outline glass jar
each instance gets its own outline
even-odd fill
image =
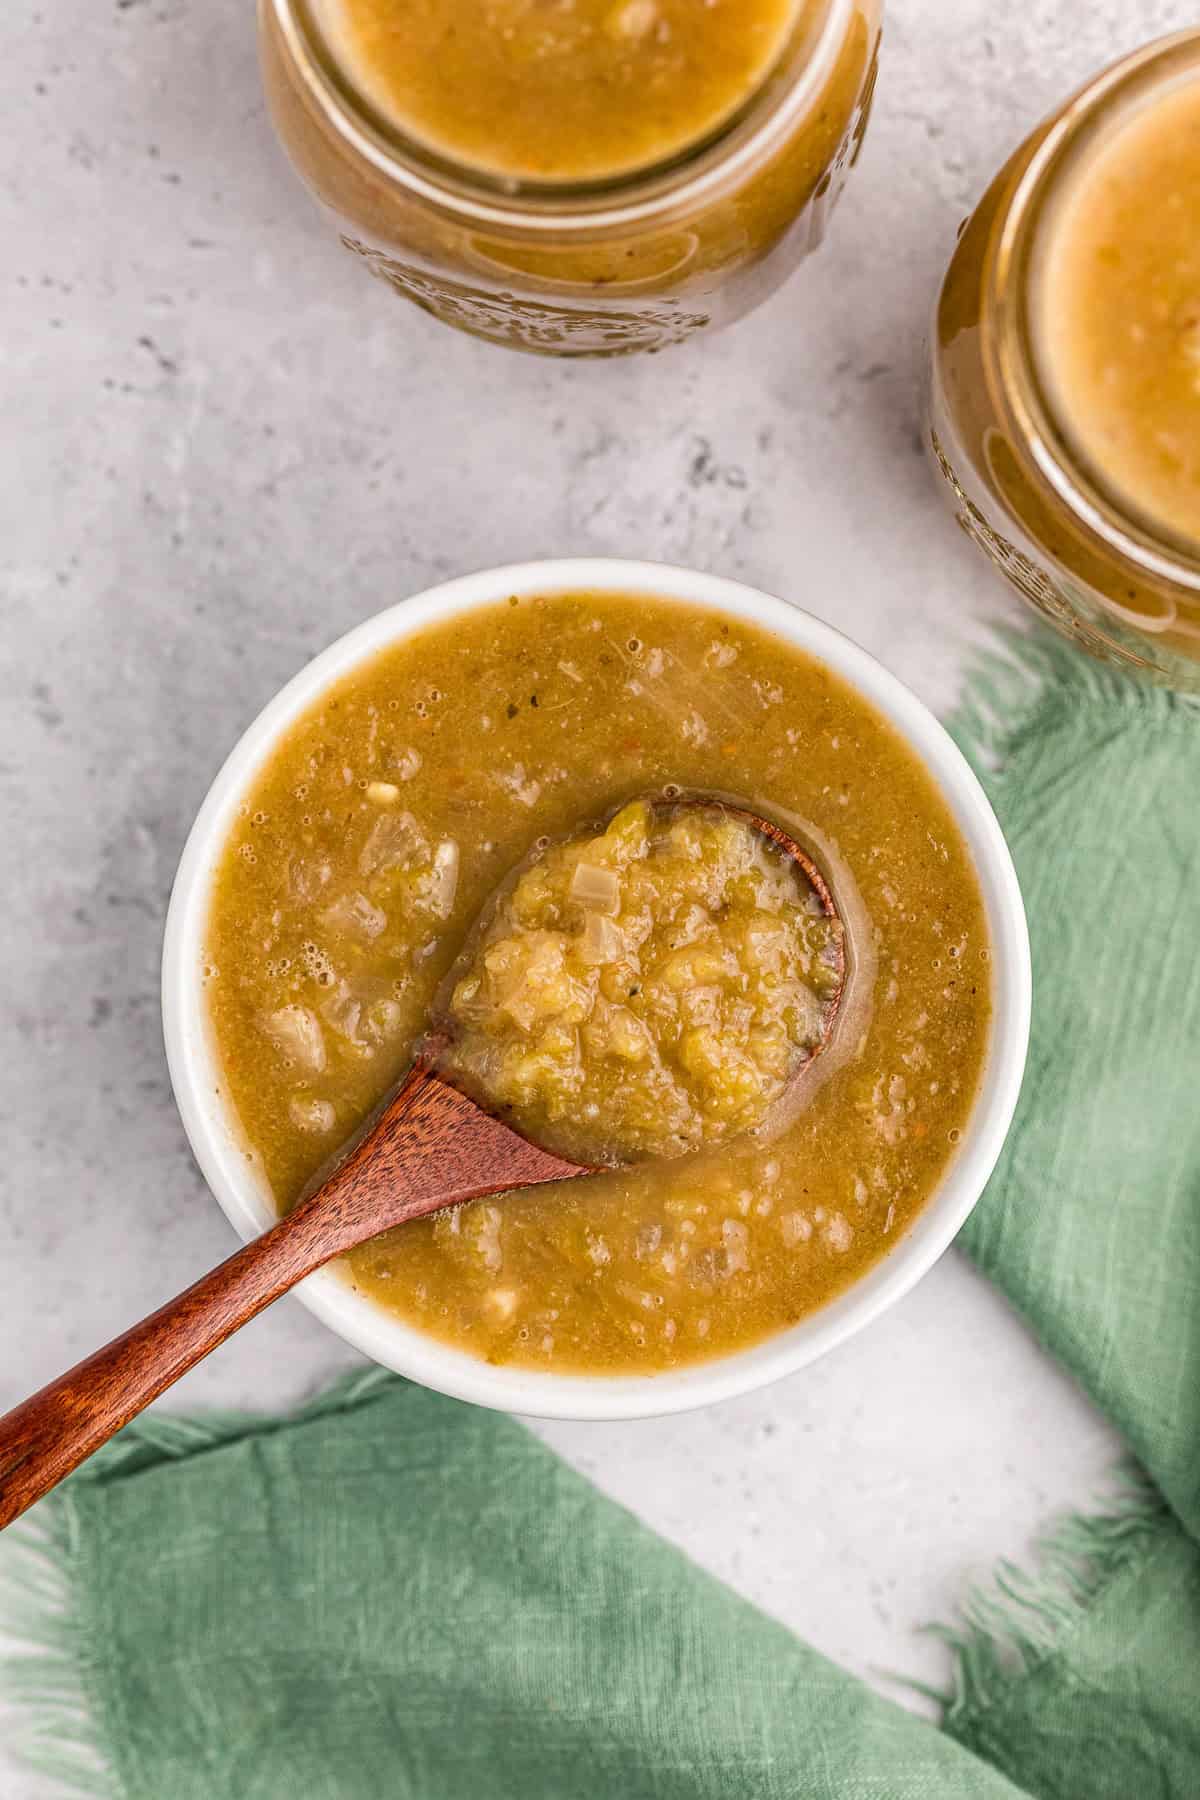
[[[1073,446],[1048,384],[1039,374],[1035,343],[1034,272],[1040,233],[1069,180],[1075,184],[1118,124],[1200,76],[1200,31],[1190,30],[1149,45],[1098,76],[1029,137],[1006,164],[963,229],[937,304],[932,352],[929,448],[960,525],[1035,610],[1095,655],[1174,687],[1200,691],[1200,541],[1176,537],[1136,510]]]
[[[397,293],[451,324],[497,343],[553,355],[611,355],[662,348],[701,328],[734,319],[767,297],[823,236],[827,219],[861,144],[875,78],[881,0],[820,0],[808,8],[774,72],[718,135],[670,162],[623,177],[565,187],[496,181],[408,142],[351,84],[319,32],[311,0],[260,0],[260,43],[268,104],[283,146],[351,253]]]

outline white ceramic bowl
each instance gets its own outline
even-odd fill
[[[932,773],[970,849],[985,902],[993,949],[994,1021],[989,1056],[979,1096],[953,1163],[919,1217],[882,1260],[851,1288],[805,1319],[755,1347],[703,1364],[651,1376],[579,1377],[492,1366],[413,1329],[325,1269],[302,1282],[295,1293],[324,1323],[371,1358],[425,1385],[474,1403],[530,1415],[598,1420],[659,1415],[697,1407],[761,1386],[801,1368],[872,1321],[910,1289],[947,1248],[976,1202],[996,1162],[1016,1104],[1026,1055],[1031,995],[1029,946],[1021,896],[1009,852],[985,794],[955,744],[923,704],[873,658],[832,628],[777,598],[711,575],[641,562],[581,559],[519,565],[468,575],[393,606],[347,634],[303,669],[252,723],[216,777],[190,833],[177,874],[166,924],[163,972],[164,1034],[175,1095],[194,1154],[219,1203],[239,1234],[247,1240],[275,1222],[272,1203],[245,1155],[220,1096],[220,1079],[207,1024],[202,982],[203,938],[213,873],[242,796],[282,735],[328,686],[382,649],[432,624],[508,596],[583,589],[642,593],[706,606],[766,628],[825,662],[882,712]]]

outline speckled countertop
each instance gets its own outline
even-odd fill
[[[221,757],[259,706],[308,656],[365,614],[452,571],[548,553],[622,553],[689,562],[774,589],[846,628],[937,707],[951,704],[972,646],[1011,603],[942,514],[918,445],[923,325],[957,225],[1006,151],[1070,86],[1122,50],[1193,18],[1184,0],[891,1],[875,121],[828,246],[762,312],[722,335],[640,362],[560,365],[519,358],[454,335],[396,300],[341,254],[277,153],[260,99],[249,0],[11,0],[0,23],[0,385],[0,913],[5,937],[0,972],[0,1407],[10,1404],[228,1252],[231,1234],[191,1164],[167,1084],[158,1023],[158,954],[169,881],[191,817]],[[967,1582],[1060,1507],[1086,1501],[1114,1453],[1112,1434],[954,1253],[887,1319],[812,1370],[748,1399],[658,1424],[538,1427],[558,1450],[711,1568],[853,1670],[944,1672],[944,1651],[912,1628],[949,1610]],[[292,1400],[353,1358],[296,1302],[284,1302],[198,1370],[176,1398],[267,1407]],[[24,1800],[39,1791],[0,1763],[0,1792]]]

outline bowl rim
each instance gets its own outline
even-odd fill
[[[293,1292],[325,1324],[368,1357],[425,1386],[466,1401],[527,1416],[598,1421],[671,1415],[743,1394],[794,1373],[868,1325],[905,1295],[944,1253],[978,1200],[1000,1154],[1018,1099],[1027,1051],[1031,1008],[1030,950],[1023,903],[1011,855],[982,785],[946,729],[898,677],[840,631],[797,606],[746,584],[670,564],[612,558],[558,558],[500,566],[461,576],[393,604],[351,629],[305,665],[261,710],[228,754],[201,804],[182,852],[168,907],[162,961],[163,1029],[170,1079],[192,1153],[224,1214],[245,1241],[271,1226],[276,1217],[224,1103],[202,992],[203,941],[215,864],[243,794],[286,729],[329,687],[383,649],[451,617],[519,595],[530,599],[571,590],[633,594],[705,607],[756,624],[826,664],[881,712],[920,760],[948,806],[967,844],[983,895],[992,947],[993,1015],[989,1050],[976,1102],[957,1152],[925,1207],[891,1249],[850,1287],[796,1324],[746,1349],[677,1370],[626,1376],[559,1374],[491,1365],[407,1325],[328,1268],[305,1279]]]

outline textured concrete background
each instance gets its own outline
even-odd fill
[[[259,93],[249,0],[9,0],[0,23],[0,420],[0,909],[5,937],[0,969],[0,1406],[9,1404],[229,1252],[231,1236],[190,1162],[166,1080],[156,998],[161,929],[172,871],[192,815],[222,756],[260,705],[317,649],[367,613],[453,571],[543,553],[620,553],[690,562],[772,588],[846,628],[938,707],[951,703],[972,644],[1012,605],[942,514],[916,439],[924,322],[957,225],[1007,150],[1070,86],[1122,50],[1192,18],[1192,6],[1160,0],[891,0],[875,121],[828,247],[764,311],[725,334],[644,362],[558,365],[527,360],[452,335],[370,282],[333,241],[276,150]],[[1115,1445],[998,1299],[953,1255],[887,1320],[816,1368],[759,1396],[663,1424],[540,1427],[561,1452],[709,1566],[852,1668],[943,1671],[943,1651],[911,1629],[951,1608],[968,1575],[1011,1552],[1056,1508],[1088,1499]],[[284,1302],[196,1373],[179,1399],[270,1406],[293,1399],[353,1357],[295,1302]],[[0,1765],[0,1792],[20,1800],[39,1791]]]

